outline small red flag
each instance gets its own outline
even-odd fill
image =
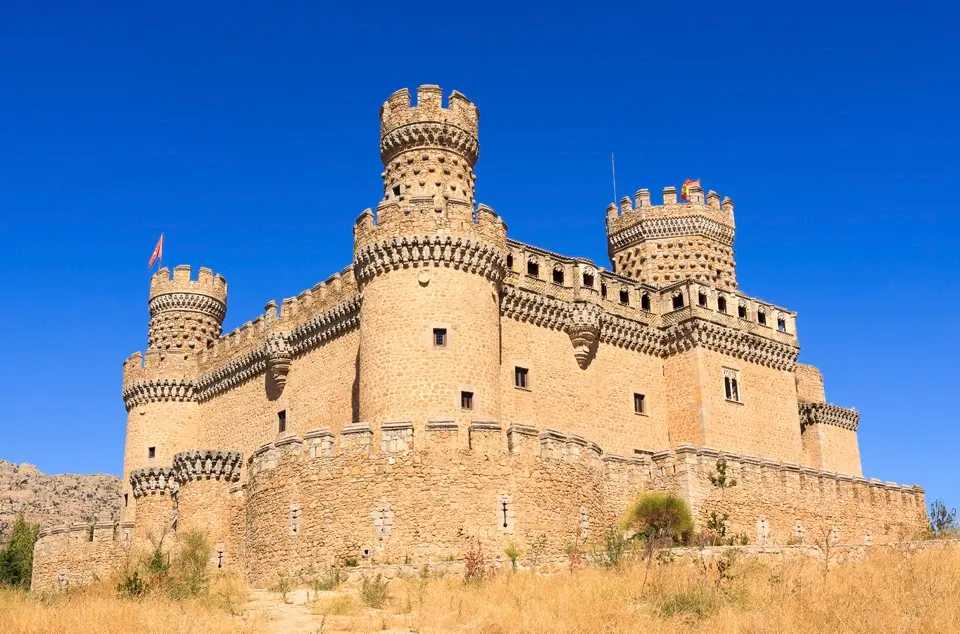
[[[152,267],[158,259],[162,261],[163,241],[163,232],[160,237],[151,256],[148,266],[148,268]]]

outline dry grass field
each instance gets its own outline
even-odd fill
[[[714,567],[653,564],[645,584],[643,563],[628,564],[618,570],[590,568],[549,576],[503,573],[469,585],[456,580],[418,579],[391,581],[383,608],[373,609],[357,589],[318,593],[316,601],[302,605],[286,605],[279,594],[259,592],[251,597],[234,582],[217,582],[208,598],[175,601],[159,594],[139,599],[119,599],[111,583],[73,591],[55,598],[36,597],[10,591],[0,594],[0,632],[7,634],[63,633],[72,634],[279,632],[329,633],[340,632],[455,632],[551,634],[631,633],[648,629],[660,632],[759,633],[782,632],[852,632],[868,634],[919,632],[960,632],[960,544],[951,544],[917,555],[878,549],[868,560],[825,570],[813,560],[801,560],[772,565],[741,558],[722,577]]]

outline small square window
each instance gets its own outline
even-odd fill
[[[148,450],[148,458],[152,459],[156,457],[156,447],[149,447]]]
[[[445,347],[447,344],[447,328],[433,328],[433,340],[434,346],[439,347]]]
[[[524,389],[528,389],[528,369],[519,367],[515,367],[515,387]]]
[[[465,410],[473,410],[473,392],[461,391],[461,408]]]
[[[287,428],[286,414],[285,410],[280,410],[277,415],[278,419],[278,433],[285,433]]]
[[[676,310],[684,307],[684,296],[678,292],[672,299],[672,309]]]
[[[392,188],[393,197],[396,198],[400,198],[401,194],[401,187],[398,185]]]
[[[594,288],[594,276],[589,273],[583,273],[583,286],[587,288]]]
[[[636,392],[633,396],[634,412],[637,414],[646,414],[646,410],[645,395],[637,393]]]

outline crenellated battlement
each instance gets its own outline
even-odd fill
[[[220,480],[226,482],[238,482],[243,461],[241,452],[234,451],[209,450],[192,450],[175,454],[173,458],[173,471],[179,485],[183,486],[189,482],[203,480]]]
[[[625,196],[618,205],[612,202],[607,208],[608,251],[615,270],[619,273],[661,287],[683,279],[694,279],[713,283],[729,290],[736,289],[735,268],[732,248],[735,234],[734,209],[733,201],[710,190],[705,197],[701,187],[695,184],[688,187],[688,201],[678,202],[676,187],[664,187],[662,205],[652,205],[649,190],[639,189],[634,199]]]
[[[166,267],[160,269],[152,275],[150,283],[150,296],[151,300],[162,295],[177,293],[182,293],[206,296],[225,305],[227,297],[227,281],[219,274],[214,274],[210,268],[200,267],[194,279],[190,265],[177,265],[172,272]]]
[[[411,96],[407,88],[403,88],[393,93],[382,106],[380,112],[381,136],[386,137],[399,128],[419,123],[440,123],[455,127],[477,140],[478,134],[479,111],[476,105],[456,90],[452,91],[445,107],[443,103],[442,89],[435,85],[423,85],[417,88],[417,104],[412,106]],[[389,158],[384,158],[384,163],[388,162]]]

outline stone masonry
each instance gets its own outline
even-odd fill
[[[35,586],[46,589],[83,581],[165,536],[196,529],[208,535],[215,551],[211,566],[239,570],[255,585],[269,585],[279,573],[305,574],[342,561],[419,564],[460,557],[472,543],[498,555],[510,541],[525,549],[543,535],[550,555],[559,555],[571,544],[596,542],[641,491],[672,491],[687,498],[702,529],[711,513],[728,514],[729,530],[759,545],[794,543],[823,534],[845,544],[887,543],[909,536],[926,524],[924,490],[862,477],[857,439],[859,414],[827,402],[821,373],[800,363],[796,312],[741,292],[735,278],[733,201],[695,186],[684,203],[669,186],[655,205],[647,189],[606,208],[610,268],[513,240],[499,214],[474,200],[480,124],[477,106],[455,91],[446,100],[437,86],[420,86],[414,104],[406,88],[391,95],[380,110],[383,199],[355,220],[353,263],[293,298],[267,302],[263,314],[222,336],[228,284],[208,269],[161,269],[150,279],[148,347],[124,362],[122,396],[128,413],[122,518],[114,525],[46,530],[36,548]],[[721,459],[738,486],[720,490],[710,482]]]

